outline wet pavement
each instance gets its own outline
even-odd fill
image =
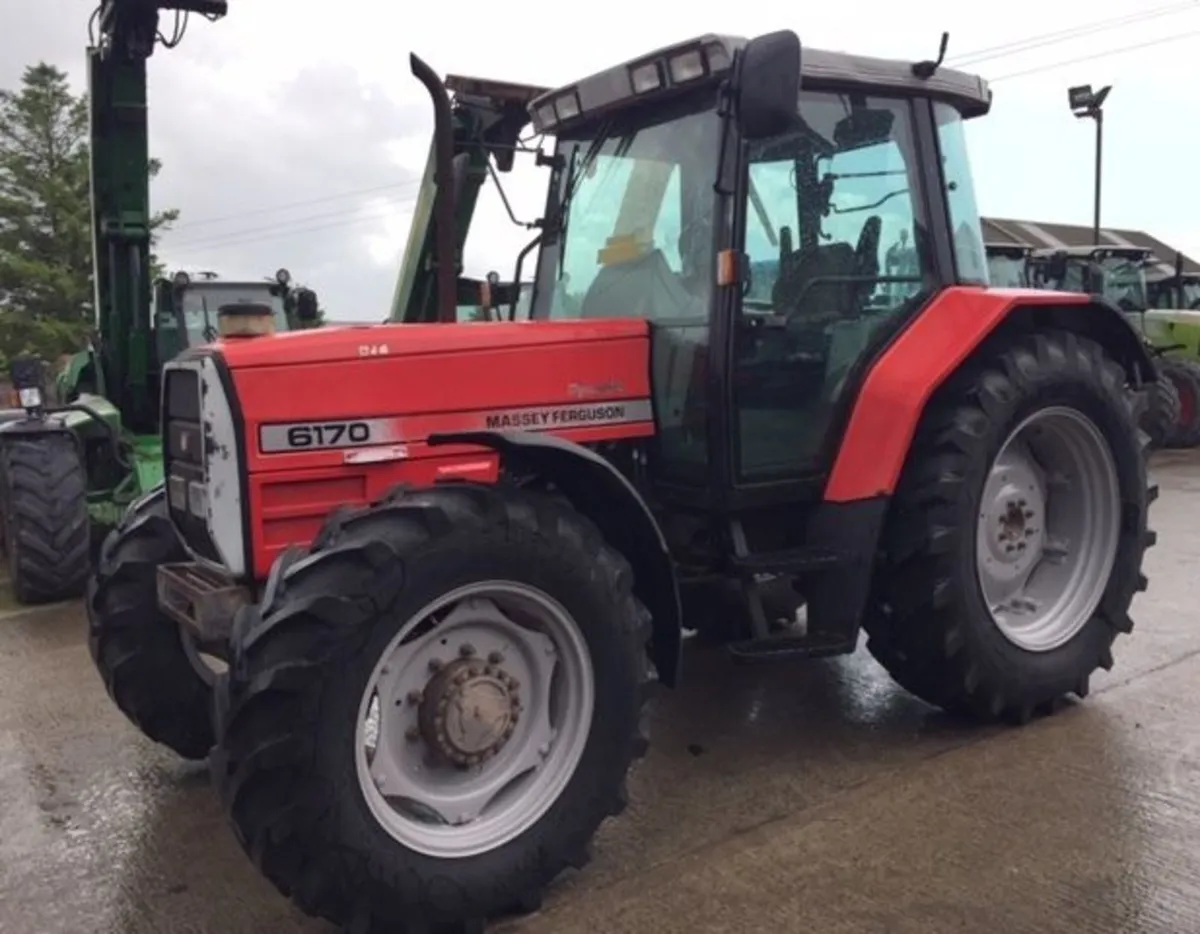
[[[1161,455],[1153,472],[1163,492],[1151,515],[1160,539],[1146,561],[1152,586],[1135,604],[1136,631],[1116,644],[1116,667],[1094,680],[1090,699],[1022,729],[980,729],[957,726],[895,687],[865,653],[847,659],[754,667],[734,666],[717,650],[697,650],[688,658],[686,687],[661,699],[655,713],[653,752],[632,781],[633,803],[624,817],[602,829],[593,866],[559,884],[541,914],[500,926],[511,934],[819,931],[823,934],[939,934],[943,932],[1193,934],[1200,930],[1200,631],[1196,623],[1200,537],[1200,454]],[[224,823],[202,766],[189,766],[140,737],[111,706],[87,657],[82,610],[75,605],[28,612],[0,609],[0,926],[2,934],[331,934],[331,928],[303,917],[257,876]]]

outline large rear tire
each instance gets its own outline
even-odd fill
[[[1200,363],[1191,360],[1166,358],[1160,362],[1160,374],[1173,385],[1180,402],[1179,412],[1172,430],[1166,440],[1166,446],[1178,449],[1189,448],[1200,445]]]
[[[121,712],[150,739],[163,744],[188,760],[203,760],[213,745],[212,684],[216,677],[196,652],[190,652],[177,623],[160,611],[157,599],[157,567],[161,564],[188,561],[188,554],[169,519],[165,494],[162,489],[135,503],[102,546],[97,570],[88,585],[89,650],[108,693]]]
[[[0,509],[4,510],[3,540],[12,587],[17,601],[28,606],[77,598],[83,593],[90,568],[90,530],[87,503],[87,475],[74,437],[64,431],[7,436],[0,445]]]
[[[1148,489],[1140,435],[1133,422],[1134,399],[1120,367],[1094,342],[1070,333],[1012,337],[989,357],[964,369],[935,399],[919,427],[889,512],[866,625],[870,651],[902,686],[928,702],[953,712],[989,720],[1027,721],[1035,713],[1052,711],[1067,693],[1086,696],[1093,671],[1113,666],[1112,645],[1117,634],[1131,632],[1130,603],[1147,582],[1141,571],[1144,550],[1155,542],[1147,526]]]
[[[212,757],[213,777],[240,841],[262,872],[305,912],[360,931],[418,932],[480,928],[488,916],[536,907],[544,889],[563,869],[585,864],[590,840],[601,822],[625,808],[625,774],[646,748],[641,715],[653,674],[646,652],[650,616],[632,595],[632,571],[590,523],[555,499],[510,488],[455,484],[394,494],[378,506],[334,516],[304,558],[279,559],[258,610],[244,609],[234,627],[230,672],[217,684],[218,745]]]

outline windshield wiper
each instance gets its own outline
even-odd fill
[[[579,150],[577,145],[572,152],[563,186],[563,192],[550,227],[554,235],[560,242],[565,241],[569,219],[570,205],[582,179],[598,157],[602,147],[609,137],[609,131],[612,122],[611,119],[602,124],[581,159],[577,158]],[[558,278],[560,281],[563,273],[563,265],[560,261],[558,269]]]

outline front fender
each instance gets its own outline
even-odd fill
[[[651,655],[662,683],[673,688],[677,682],[681,665],[682,613],[673,560],[661,528],[642,496],[624,475],[595,451],[553,435],[528,432],[489,432],[483,431],[433,435],[427,440],[430,445],[471,444],[495,450],[505,461],[529,470],[550,481],[598,527],[608,542],[620,551],[634,568],[634,592],[651,612],[653,629]]]

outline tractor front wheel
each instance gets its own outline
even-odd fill
[[[88,585],[89,651],[110,697],[125,716],[149,738],[163,744],[188,760],[203,760],[213,744],[211,704],[215,672],[193,648],[177,623],[160,611],[157,599],[157,569],[160,564],[186,561],[190,559],[169,518],[165,493],[161,488],[133,505],[102,546],[97,569]]]
[[[1056,333],[1012,338],[990,357],[958,374],[938,396],[922,421],[896,492],[884,534],[882,566],[877,570],[867,626],[870,650],[901,685],[932,704],[976,717],[1024,722],[1036,713],[1052,711],[1066,694],[1086,696],[1093,671],[1111,668],[1114,637],[1132,630],[1129,608],[1134,594],[1147,584],[1141,573],[1143,554],[1155,537],[1147,528],[1148,491],[1140,434],[1133,422],[1134,399],[1120,366],[1096,344],[1080,336]]]
[[[3,542],[14,595],[21,604],[40,604],[75,598],[83,593],[90,568],[90,528],[87,504],[87,477],[74,436],[61,430],[11,436],[0,442],[0,509],[3,513]]]
[[[307,913],[362,931],[476,930],[488,916],[535,908],[544,889],[565,867],[582,867],[598,824],[624,809],[626,772],[647,747],[640,728],[652,672],[646,653],[650,616],[632,595],[632,570],[589,522],[555,499],[513,489],[456,484],[396,493],[378,506],[332,517],[306,557],[281,557],[260,606],[243,610],[234,626],[230,672],[219,683],[213,777],[240,841],[265,875]]]

